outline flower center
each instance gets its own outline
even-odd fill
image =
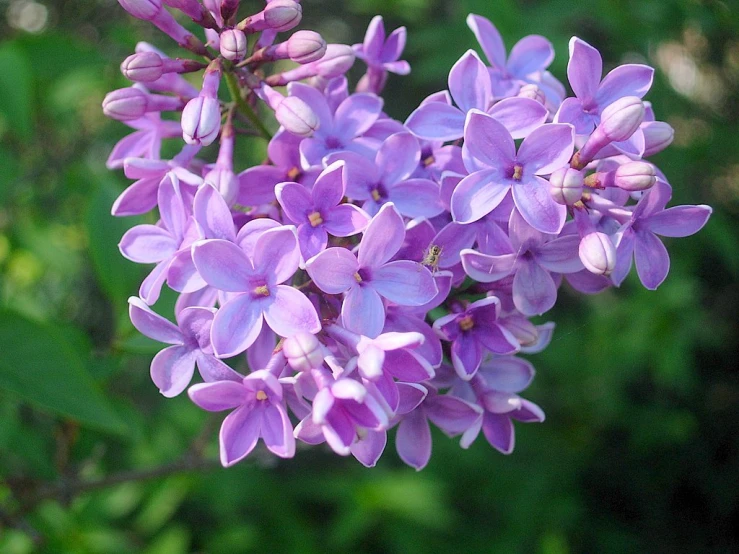
[[[463,317],[458,321],[459,328],[464,332],[471,330],[474,326],[474,321],[471,315],[467,315]]]
[[[363,280],[358,271],[354,275],[355,280],[359,283],[361,283]]]
[[[433,155],[428,156],[422,160],[423,167],[427,167],[435,163],[435,159]]]
[[[513,170],[512,179],[519,181],[521,180],[523,171],[523,166],[519,164],[515,164]]]
[[[311,213],[308,216],[309,221],[312,227],[316,227],[320,225],[324,222],[319,211],[315,211]]]
[[[379,202],[381,200],[381,196],[380,191],[376,188],[372,189],[370,195],[371,193],[372,198],[375,202]]]
[[[260,401],[263,401],[267,399],[268,398],[266,393],[262,390],[258,390],[256,394],[256,399]]]
[[[291,181],[295,181],[302,175],[302,171],[297,167],[293,167],[287,172],[287,176]]]
[[[260,286],[259,286],[254,289],[254,293],[259,296],[264,296],[266,297],[270,295],[267,285],[262,285]]]
[[[338,138],[331,136],[325,138],[325,144],[328,149],[337,149],[342,147],[343,145],[341,141]]]

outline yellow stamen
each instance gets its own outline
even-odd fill
[[[293,181],[295,181],[302,174],[301,170],[297,167],[292,167],[287,173],[287,177]]]
[[[266,393],[262,390],[258,390],[256,394],[256,399],[260,401],[266,400],[268,398]]]
[[[435,163],[435,159],[433,155],[429,155],[429,156],[424,159],[423,159],[422,163],[424,167],[427,167]]]
[[[320,213],[316,211],[308,215],[308,218],[310,223],[312,227],[316,227],[322,224],[323,220]]]
[[[371,192],[371,195],[374,201],[379,202],[381,198],[379,191],[377,189],[373,189]]]
[[[261,296],[269,296],[269,291],[267,286],[266,285],[262,285],[255,288],[254,291],[255,294]]]
[[[358,272],[354,274],[354,277],[357,282],[360,283],[362,282],[362,279]]]
[[[514,170],[512,178],[515,180],[521,180],[522,176],[523,168],[521,165],[516,164],[514,167]]]
[[[458,321],[459,328],[463,331],[468,331],[474,327],[474,323],[473,319],[469,314]]]

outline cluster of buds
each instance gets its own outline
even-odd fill
[[[507,54],[499,33],[487,19],[471,14],[467,20],[488,62],[470,49],[450,69],[447,90],[429,96],[403,123],[384,114],[381,94],[389,73],[407,74],[411,67],[401,59],[407,33],[402,27],[386,35],[381,16],[373,18],[362,45],[328,44],[314,31],[298,30],[280,43],[277,37],[299,25],[303,8],[295,0],[268,0],[263,11],[238,21],[236,0],[118,0],[131,15],[150,21],[199,59],[171,59],[143,42],[120,68],[135,85],[109,93],[103,103],[105,113],[137,130],[116,145],[107,163],[135,181],[115,201],[112,214],[120,217],[158,210],[158,224],[133,226],[122,238],[119,249],[130,261],[156,265],[129,302],[131,321],[142,334],[168,345],[151,361],[151,379],[166,397],[186,392],[195,404],[208,411],[228,411],[219,434],[222,464],[229,466],[248,456],[260,439],[277,457],[293,457],[297,443],[326,445],[371,467],[382,454],[392,427],[399,458],[418,470],[431,458],[430,422],[468,447],[480,434],[497,450],[509,454],[514,448],[514,422],[543,422],[544,411],[519,395],[533,381],[534,367],[519,355],[537,353],[548,345],[555,325],[530,321],[552,309],[562,282],[588,295],[622,283],[634,261],[643,286],[655,290],[667,276],[670,259],[658,236],[679,237],[697,233],[712,212],[706,205],[666,207],[672,191],[663,173],[643,158],[668,147],[674,133],[642,99],[652,85],[653,69],[639,64],[621,65],[603,77],[599,51],[578,38],[571,39],[568,78],[574,97],[547,70],[555,54],[544,37],[526,36]],[[268,161],[243,169],[233,157],[238,135],[262,135],[268,142]],[[179,293],[173,322],[153,310],[164,284]],[[185,30],[165,7],[180,11],[204,28],[204,41]],[[170,161],[160,159],[161,143],[181,136],[186,144]],[[368,67],[352,93],[345,74],[357,57]],[[216,163],[197,160],[200,149],[219,140]],[[204,70],[200,92],[180,74]],[[181,111],[180,121],[160,118],[161,111]],[[225,81],[232,100],[219,99],[220,82]],[[203,382],[191,385],[196,366]],[[284,59],[299,64],[282,72]]]

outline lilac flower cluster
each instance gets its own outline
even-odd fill
[[[554,324],[535,325],[530,319],[553,308],[562,281],[588,295],[622,283],[634,262],[643,286],[655,290],[667,276],[670,259],[658,236],[679,237],[697,233],[712,212],[706,205],[666,207],[672,192],[664,174],[644,159],[668,146],[674,135],[669,125],[656,120],[651,105],[642,100],[652,84],[653,69],[637,64],[621,65],[604,76],[599,51],[578,38],[571,39],[567,74],[574,97],[547,70],[555,54],[543,36],[526,36],[507,53],[499,33],[487,19],[471,14],[467,20],[487,60],[470,50],[451,67],[447,90],[426,97],[404,123],[385,114],[381,94],[389,73],[406,75],[411,67],[401,59],[407,35],[404,27],[386,34],[381,16],[372,19],[362,45],[327,44],[318,33],[303,30],[284,36],[301,22],[302,6],[295,0],[268,0],[262,11],[239,20],[236,0],[118,0],[131,15],[151,22],[198,59],[172,59],[143,42],[120,68],[133,85],[107,94],[103,111],[136,130],[116,145],[107,162],[134,180],[112,206],[116,217],[158,211],[158,223],[132,227],[120,241],[121,254],[137,263],[156,264],[130,302],[130,319],[141,333],[168,345],[151,362],[151,378],[165,397],[185,392],[204,411],[229,411],[220,430],[221,461],[227,467],[247,457],[259,440],[278,457],[293,457],[297,443],[326,444],[338,454],[355,456],[362,464],[373,467],[385,449],[388,430],[397,426],[394,443],[401,460],[419,470],[428,463],[432,447],[429,421],[467,448],[480,434],[497,450],[509,454],[514,448],[514,422],[542,422],[545,414],[536,404],[519,396],[533,380],[534,366],[518,355],[538,353],[549,344]],[[238,135],[262,135],[269,141],[267,162],[256,167],[240,168],[233,148]],[[179,293],[174,323],[152,310],[164,284]],[[344,75],[358,57],[368,68],[352,93]],[[171,160],[160,159],[161,141],[181,136],[185,143]],[[204,41],[187,31],[172,14],[185,15],[204,28]],[[197,158],[202,148],[218,140],[218,155],[212,164]],[[180,75],[203,70],[200,91]],[[180,112],[178,120],[160,117],[163,111]],[[191,384],[196,366],[203,382]]]

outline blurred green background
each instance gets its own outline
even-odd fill
[[[387,112],[403,120],[425,95],[445,87],[448,68],[475,41],[463,22],[469,11],[487,16],[499,27],[509,49],[523,35],[537,33],[551,38],[558,53],[551,70],[564,81],[569,37],[576,34],[600,48],[608,69],[625,61],[647,62],[658,70],[649,96],[657,115],[677,129],[674,145],[654,158],[674,186],[673,204],[708,203],[715,208],[707,227],[694,237],[668,241],[673,269],[657,292],[644,291],[633,274],[620,289],[585,298],[563,288],[558,307],[548,316],[559,325],[549,350],[531,358],[539,373],[527,396],[547,411],[546,424],[517,425],[517,448],[512,456],[499,455],[481,438],[467,451],[437,433],[430,465],[419,474],[403,465],[390,445],[375,470],[314,447],[285,462],[258,456],[228,471],[200,458],[217,458],[218,415],[212,420],[183,396],[164,400],[149,380],[148,365],[157,346],[137,336],[127,319],[126,298],[137,290],[145,269],[123,260],[115,245],[133,221],[109,217],[110,204],[128,180],[103,166],[110,149],[129,129],[104,118],[99,105],[106,91],[126,85],[117,68],[139,40],[147,40],[177,56],[170,41],[147,24],[128,17],[114,0],[0,0],[0,477],[0,551],[4,553],[143,553],[148,554],[264,552],[497,552],[559,554],[582,552],[739,552],[739,391],[737,314],[739,310],[739,15],[735,1],[687,0],[594,0],[590,2],[519,0],[304,0],[303,28],[316,29],[332,42],[359,43],[371,16],[383,13],[387,27],[408,26],[407,58],[414,69],[408,78],[391,77],[385,96]],[[261,160],[265,147],[256,141],[242,145],[239,170]],[[260,2],[242,2],[243,14],[259,10]],[[129,480],[155,467],[156,478]]]

